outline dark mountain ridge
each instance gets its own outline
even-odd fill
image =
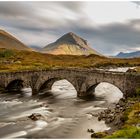
[[[125,53],[121,52],[115,56],[118,58],[127,58],[140,57],[140,51],[136,51],[135,52]]]

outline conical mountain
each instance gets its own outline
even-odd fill
[[[87,42],[87,41],[82,38],[71,32],[68,33],[64,35],[53,43],[50,44],[44,47],[43,50],[44,53],[48,53],[56,55],[62,54],[65,55],[87,55],[91,54],[102,55],[100,54],[89,46]]]
[[[29,48],[17,39],[7,32],[3,30],[0,30],[0,48],[12,49],[21,50],[25,50],[30,51],[33,50]]]

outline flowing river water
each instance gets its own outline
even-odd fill
[[[100,131],[109,130],[110,128],[102,121],[98,121],[98,117],[93,115],[101,111],[102,111],[118,102],[123,95],[120,90],[116,87],[108,83],[102,83],[97,86],[94,94],[95,96],[93,100],[89,101],[82,100],[77,98],[77,94],[74,88],[67,80],[61,80],[54,83],[52,90],[48,93],[39,93],[39,95],[35,97],[31,96],[31,89],[24,89],[20,92],[16,93],[8,92],[10,93],[0,93],[0,138],[90,138],[91,134],[87,132],[87,129],[92,129],[96,132]],[[42,118],[36,121],[31,120],[28,116],[32,115],[34,113],[38,113],[42,115]]]

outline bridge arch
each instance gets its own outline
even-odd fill
[[[6,89],[6,90],[11,91],[17,91],[21,90],[24,86],[24,81],[21,79],[15,79],[11,81],[7,84]]]
[[[101,83],[97,83],[89,86],[88,87],[86,91],[88,95],[91,95],[94,91],[95,93],[95,88]]]
[[[45,90],[51,90],[52,86],[56,81],[61,80],[61,78],[52,78],[50,79],[49,79],[39,85],[38,92],[41,92]]]
[[[97,83],[97,81],[93,83],[92,82],[88,84],[86,91],[90,93],[94,91],[95,91],[95,89],[99,84],[103,83],[107,83],[112,85],[116,87],[124,94],[125,94],[125,89],[123,81],[107,80],[103,80],[99,81]]]
[[[110,82],[100,82],[95,84],[94,84],[90,86],[89,87],[87,90],[87,94],[93,94],[95,96],[100,96],[108,98],[108,101],[109,99],[112,103],[113,101],[115,102],[119,100],[121,98],[123,98],[125,93],[123,93],[123,90],[121,88]]]
[[[63,78],[55,77],[54,78],[50,78],[46,80],[42,83],[40,84],[38,88],[38,92],[48,91],[52,89],[53,84],[58,81],[65,80],[73,86],[76,91],[77,91],[75,85],[73,81],[66,79],[68,78]]]

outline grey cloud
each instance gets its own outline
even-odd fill
[[[140,5],[140,1],[131,1],[134,3],[138,6]]]
[[[72,11],[79,12],[83,11],[82,10],[82,7],[84,3],[83,2],[73,1],[75,2],[71,1],[64,1],[60,2],[56,2],[61,5],[62,5],[62,6],[67,8]]]
[[[13,32],[17,37],[21,38],[24,44],[45,46],[46,44],[54,41],[64,34],[71,31],[76,33],[84,38],[89,42],[91,46],[102,53],[107,54],[114,54],[120,51],[124,50],[128,50],[135,47],[140,46],[140,31],[134,26],[140,26],[140,19],[136,19],[130,20],[124,23],[114,23],[102,25],[95,26],[90,20],[84,13],[82,9],[84,8],[84,2],[0,2],[0,25],[4,28],[8,28],[11,33]],[[67,9],[73,13],[77,17],[76,20],[61,18],[63,19],[52,19],[51,16],[47,16],[51,10],[55,10],[56,6],[58,9],[54,12],[58,12],[62,8],[64,13],[61,16],[65,15],[65,9]],[[44,14],[43,17],[38,14],[38,10],[47,10],[44,17]],[[59,12],[58,14],[59,17]]]
[[[68,23],[67,19],[63,18],[63,14],[64,16],[65,15],[65,11],[62,13],[62,11],[58,11],[57,11],[56,7],[60,9],[65,8],[62,10],[67,9],[68,9],[76,15],[74,16],[79,15],[81,15],[82,9],[81,10],[82,4],[82,2],[48,2],[42,1],[44,2],[0,2],[0,16],[2,25],[5,24],[5,25],[21,29],[33,31],[41,31],[44,29],[55,27],[59,26],[59,27],[63,26]],[[53,18],[50,15],[49,11],[55,11],[56,13],[58,12],[58,16],[59,16],[59,12],[61,13],[60,20]],[[45,16],[40,16],[39,13],[41,9],[45,10]],[[79,13],[80,11],[80,14]]]
[[[76,12],[82,12],[82,10],[83,2],[80,2],[76,1],[78,2],[67,1],[51,2],[52,1],[44,2],[46,1],[39,2],[33,1],[35,2],[23,2],[25,1],[17,2],[19,1],[15,2],[14,1],[12,2],[6,2],[2,1],[4,2],[0,2],[0,15],[7,16],[13,16],[11,17],[20,16],[26,16],[35,15],[38,9],[50,9],[55,10],[56,7],[62,7],[68,9],[72,12],[78,13]]]
[[[39,26],[38,28],[34,28],[34,26],[28,25],[24,28],[24,25],[22,28],[22,24],[21,24],[14,26],[14,28],[18,28],[20,31],[24,31],[25,33],[25,28],[26,28],[26,32],[32,32],[32,33],[35,39],[39,32],[40,34],[38,41],[39,41],[40,38],[40,42],[43,41],[42,43],[38,43],[42,45],[43,47],[44,43],[50,43],[54,41],[64,34],[71,31],[81,36],[87,40],[91,46],[100,52],[106,54],[115,54],[121,51],[129,50],[131,48],[135,48],[136,46],[140,46],[140,30],[138,30],[135,28],[134,27],[135,24],[140,25],[139,19],[134,19],[122,24],[123,23],[115,23],[99,26],[93,27],[95,26],[88,26],[88,24],[83,24],[79,25],[78,23],[82,23],[82,21],[72,21],[68,20],[66,25],[60,27],[56,26],[51,28],[47,28],[43,26]],[[53,36],[54,37],[50,39],[49,35]],[[28,34],[25,35],[29,38],[31,38],[28,35]],[[27,43],[31,44],[30,41]]]
[[[6,2],[2,1],[4,2],[0,2],[0,15],[13,17],[20,16],[32,15],[33,13],[33,8],[29,6],[24,4],[24,2]]]
[[[131,48],[140,47],[140,30],[139,30],[136,28],[135,27],[136,24],[140,26],[140,20],[138,19],[133,19],[135,20],[130,20],[125,23],[115,23],[99,26],[93,27],[95,26],[80,25],[75,23],[70,23],[71,27],[69,27],[70,29],[80,35],[84,38],[87,39],[92,46],[94,48],[98,50],[103,53],[110,54],[113,52],[114,53],[118,53],[116,52],[130,50]],[[80,20],[78,23],[82,23]],[[67,31],[66,28],[65,31]]]

